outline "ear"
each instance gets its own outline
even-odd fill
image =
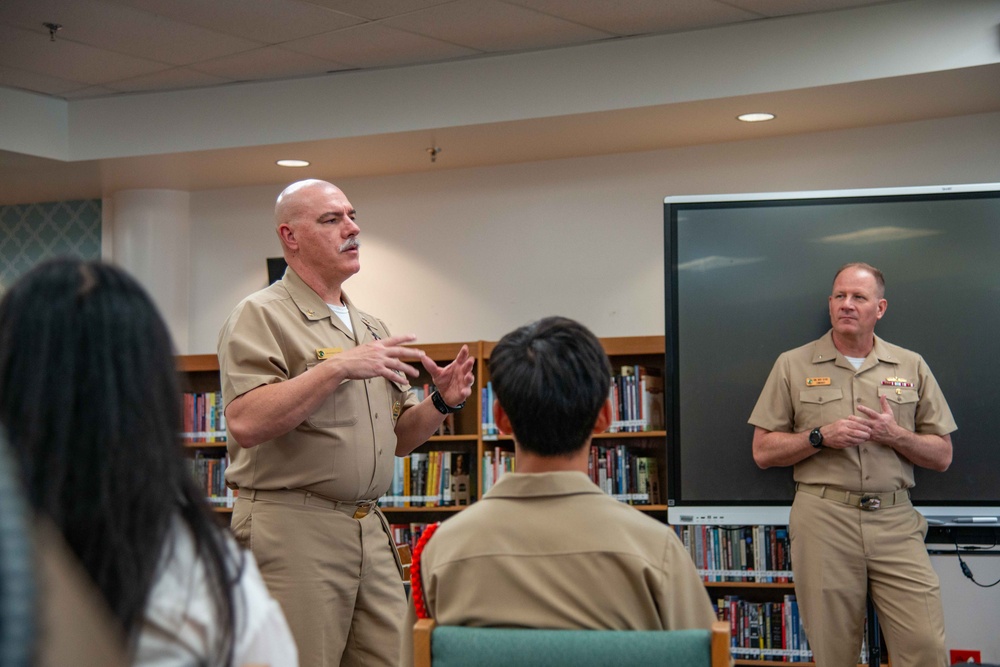
[[[882,318],[885,313],[887,309],[887,300],[883,298],[878,301],[878,307],[876,315],[877,320]]]
[[[495,423],[502,434],[507,435],[513,435],[513,429],[509,417],[500,404],[499,400],[494,399],[493,414]]]
[[[283,245],[291,250],[297,250],[297,242],[294,231],[290,225],[286,223],[282,223],[277,228],[277,233]]]
[[[601,409],[593,428],[592,432],[596,434],[606,432],[612,423],[612,417],[613,413],[610,399],[607,399]]]

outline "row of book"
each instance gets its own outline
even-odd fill
[[[664,409],[663,378],[658,369],[637,366],[622,366],[619,374],[612,377],[609,393],[613,414],[609,432],[641,432],[665,429]]]
[[[642,456],[622,444],[615,446],[606,446],[592,445],[588,470],[592,481],[608,494],[621,501],[636,505],[655,504],[660,503],[660,481],[657,460],[652,457]]]
[[[620,367],[620,374],[612,377],[609,388],[609,397],[612,407],[612,423],[609,428],[610,433],[656,431],[665,429],[664,395],[663,379],[658,369],[637,365]],[[494,420],[492,407],[495,397],[491,381],[481,391],[481,428],[484,438],[494,439],[500,434]]]
[[[704,580],[710,582],[751,582],[778,583],[791,581],[790,542],[786,526],[759,525],[735,527],[700,525],[675,525],[674,529],[683,542]]]
[[[232,508],[235,502],[236,492],[225,485],[224,473],[229,464],[229,457],[227,452],[222,455],[209,455],[202,452],[196,452],[194,456],[186,459],[190,470],[196,481],[204,491],[208,502],[214,506]]]
[[[226,442],[226,427],[221,390],[212,392],[186,392],[183,397],[183,417],[181,437],[187,442],[202,443],[221,443]]]
[[[497,446],[491,451],[485,451],[483,456],[481,470],[483,486],[483,493],[490,489],[505,472],[513,472],[515,469],[515,453]]]
[[[405,457],[396,457],[393,479],[389,492],[380,499],[380,505],[384,507],[425,507],[467,505],[470,501],[470,493],[468,471],[468,456],[465,452],[432,450],[424,452],[414,452]]]
[[[730,594],[716,601],[716,611],[719,618],[729,623],[731,652],[734,658],[746,660],[763,660],[775,662],[810,662],[812,657],[794,594],[784,595],[782,602],[752,602]]]
[[[491,439],[495,440],[500,434],[499,430],[495,422],[493,412],[493,404],[495,396],[491,382],[487,382],[486,386],[481,389],[481,432],[484,439]]]
[[[420,538],[423,532],[429,524],[425,522],[412,522],[410,523],[391,523],[390,526],[394,543],[398,545],[409,545],[411,552],[415,550],[416,545]]]

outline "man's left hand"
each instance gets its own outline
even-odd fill
[[[472,371],[474,363],[467,346],[463,345],[456,358],[445,367],[441,367],[425,354],[421,359],[421,363],[430,376],[432,382],[448,406],[456,406],[464,402],[471,394],[471,389],[474,383],[474,375]]]

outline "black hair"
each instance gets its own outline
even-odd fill
[[[589,438],[601,409],[609,397],[611,370],[608,358],[596,336],[581,324],[565,317],[548,317],[517,329],[504,336],[491,352],[489,364],[491,379],[497,398],[510,420],[516,441],[525,449],[541,456],[557,456],[569,454],[579,449]]]
[[[13,285],[0,304],[0,423],[6,428],[30,504],[55,522],[73,551],[104,596],[134,650],[159,565],[165,557],[172,525],[179,517],[190,530],[217,610],[223,637],[213,664],[229,664],[233,654],[234,602],[232,588],[242,569],[242,555],[232,549],[181,454],[181,392],[169,333],[153,302],[140,285],[122,270],[100,262],[58,258],[38,265]]]

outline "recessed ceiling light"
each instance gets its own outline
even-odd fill
[[[310,162],[302,160],[292,159],[283,159],[275,161],[277,165],[285,167],[306,167],[310,165]]]
[[[748,113],[737,116],[738,120],[746,122],[759,122],[772,120],[776,117],[774,114],[763,112],[757,112],[753,113]]]

